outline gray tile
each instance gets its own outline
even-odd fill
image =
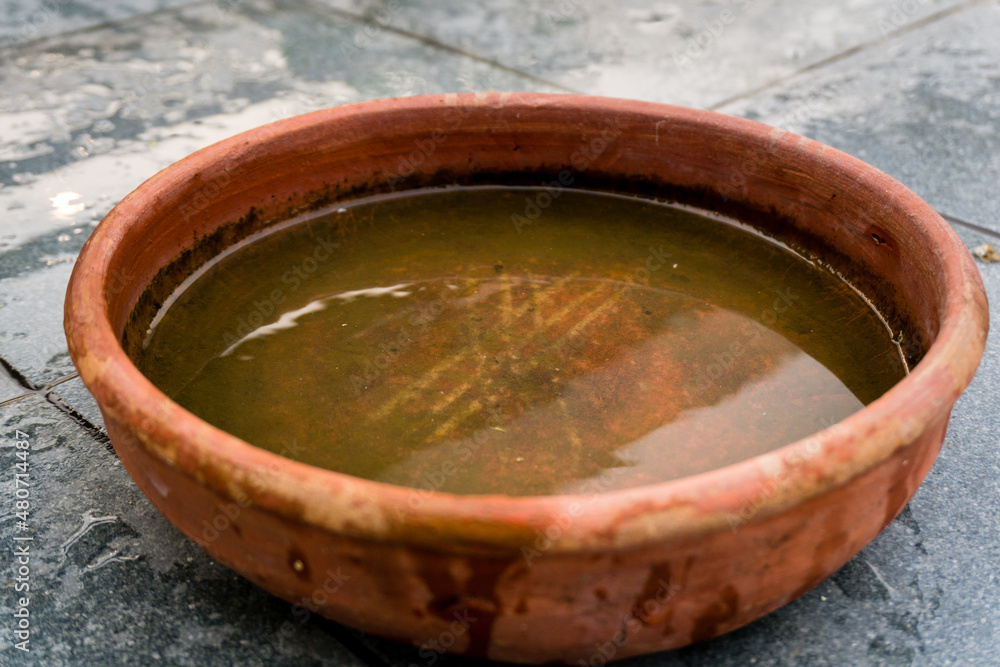
[[[54,48],[27,50],[13,63],[0,64],[4,93],[0,100],[0,244],[0,307],[5,323],[0,330],[0,354],[39,386],[72,372],[62,333],[62,302],[73,261],[94,226],[113,204],[151,175],[205,145],[274,120],[338,104],[379,97],[458,90],[522,89],[526,83],[515,75],[468,58],[441,52],[417,41],[387,32],[357,46],[353,40],[363,24],[327,13],[317,14],[289,5],[249,0],[236,3],[211,4],[155,17],[124,29],[112,28],[67,36]]]
[[[0,367],[0,403],[24,394],[28,390],[19,383],[16,378],[9,373],[2,367]]]
[[[40,267],[30,274],[0,279],[0,311],[4,318],[4,324],[0,331],[0,356],[16,367],[33,383],[38,386],[73,372],[62,328],[62,301],[72,267],[72,256],[67,261]]]
[[[649,0],[628,3],[530,0],[490,0],[484,3],[426,0],[325,0],[331,5],[369,17],[374,25],[385,25],[423,35],[585,93],[651,100],[693,106],[707,106],[782,77],[859,44],[896,32],[938,11],[960,4],[957,0],[916,0],[892,4],[876,0],[856,0],[847,4],[816,1],[792,2],[777,0],[720,0],[713,2],[672,2]]]
[[[191,0],[108,0],[104,2],[82,2],[71,0],[9,0],[0,5],[0,53],[15,51],[34,41],[55,36],[65,32],[90,28],[109,22],[127,20],[150,13],[188,4]]]
[[[50,404],[34,396],[0,408],[3,436],[0,447],[4,470],[13,471],[18,459],[14,435],[26,434],[30,447],[26,456],[30,494],[26,525],[13,513],[2,517],[0,535],[5,551],[17,543],[30,545],[30,654],[24,656],[6,640],[0,648],[0,664],[72,665],[91,664],[327,664],[348,666],[363,665],[330,634],[328,623],[311,620],[302,624],[289,607],[212,560],[172,527],[152,506],[134,484],[115,456]],[[12,593],[0,599],[0,614],[9,620],[18,603]],[[0,478],[0,491],[6,499],[14,496],[13,473]],[[31,537],[30,541],[15,542],[14,537]]]
[[[106,437],[107,433],[103,419],[96,401],[90,392],[78,377],[74,377],[73,379],[60,383],[50,388],[50,400],[62,401],[66,408],[72,410]]]
[[[1000,40],[1000,6],[994,3],[980,5],[794,80],[776,89],[727,106],[724,110],[799,132],[857,156],[896,177],[941,211],[1000,232],[1000,200],[997,196],[997,185],[1000,180]]]
[[[523,90],[528,80],[467,58],[441,52],[414,40],[384,31],[368,37],[363,24],[326,11],[320,13],[264,0],[242,0],[223,12],[221,4],[198,7],[150,19],[138,25],[67,36],[56,45],[35,48],[0,66],[5,95],[0,102],[0,117],[6,117],[0,133],[0,156],[14,164],[0,164],[0,181],[9,186],[24,184],[54,169],[96,156],[117,153],[123,142],[141,141],[146,149],[163,139],[164,131],[148,133],[149,129],[180,126],[170,135],[188,131],[186,124],[221,115],[234,116],[261,102],[279,99],[262,122],[321,107],[372,98],[458,90]]]

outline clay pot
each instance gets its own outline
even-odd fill
[[[372,633],[459,654],[509,661],[590,663],[674,648],[729,632],[798,597],[838,569],[895,518],[923,479],[940,448],[953,403],[972,378],[985,345],[988,307],[980,277],[965,247],[932,207],[878,169],[812,140],[743,119],[703,111],[625,100],[534,94],[450,95],[368,102],[324,110],[258,128],[201,150],[149,179],[111,211],[86,244],[75,267],[66,300],[65,325],[72,359],[100,406],[115,449],[136,482],[165,516],[213,557],[264,588],[311,611]],[[167,294],[199,263],[228,245],[293,213],[353,196],[439,184],[543,184],[561,177],[583,187],[662,197],[734,215],[824,259],[877,304],[916,365],[907,377],[870,406],[814,436],[738,464],[672,482],[588,496],[462,497],[371,482],[286,460],[216,429],[173,403],[140,374],[125,353]]]

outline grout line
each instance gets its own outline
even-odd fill
[[[0,401],[0,407],[13,403],[29,396],[44,393],[59,385],[76,378],[79,377],[79,372],[74,372],[38,388],[12,365],[0,356],[0,366],[19,384],[28,391],[10,398]]]
[[[14,403],[24,399],[30,396],[34,395],[34,392],[28,392],[17,395],[11,398],[0,401],[0,408]]]
[[[79,372],[74,372],[70,374],[49,383],[44,386],[41,390],[44,391],[49,390],[68,381],[75,379],[79,377]]]
[[[37,390],[22,394],[0,402],[0,407],[12,404],[31,396],[41,395],[44,400],[68,417],[87,432],[92,438],[102,445],[110,452],[117,457],[117,455],[108,435],[99,427],[85,417],[78,411],[67,403],[57,393],[46,390]]]
[[[17,52],[22,50],[27,50],[50,41],[115,27],[128,25],[158,16],[182,11],[193,7],[216,4],[216,0],[196,0],[184,4],[118,19],[106,21],[96,24],[73,29],[51,35],[42,36],[20,42],[10,43],[0,47],[0,55],[10,52]]]
[[[54,388],[79,376],[77,372],[72,373],[38,388],[6,360],[0,357],[0,366],[27,391],[21,394],[0,402],[0,407],[12,404],[31,396],[39,396],[44,400],[66,415],[85,430],[96,440],[117,456],[105,431],[89,420],[69,404],[55,392]]]
[[[37,391],[38,389],[32,382],[5,359],[0,356],[0,365],[9,376],[13,379],[23,388],[28,390],[28,393]],[[4,405],[9,401],[4,401]]]
[[[117,457],[116,453],[108,435],[99,427],[94,424],[66,402],[61,396],[54,392],[49,390],[43,390],[42,398],[66,415],[85,430],[96,440]]]
[[[806,66],[796,71],[750,90],[742,92],[706,107],[707,110],[715,111],[734,102],[753,96],[798,77],[803,74],[817,70],[847,58],[867,49],[887,42],[900,36],[914,31],[978,4],[984,4],[989,0],[966,0],[966,1],[907,24],[897,29],[890,34],[873,39],[854,46]]]
[[[938,212],[940,216],[950,223],[971,229],[983,234],[988,235],[1000,239],[1000,231],[976,224],[939,211]]]
[[[546,86],[568,93],[581,95],[586,93],[580,91],[503,64],[493,59],[478,55],[458,48],[424,35],[390,25],[376,24],[380,29],[421,43],[427,46],[476,61]],[[348,19],[366,24],[373,23],[361,15],[326,4],[321,0],[307,0],[305,4],[319,11],[329,12]]]

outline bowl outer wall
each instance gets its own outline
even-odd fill
[[[350,615],[333,601],[316,609],[339,620],[414,641],[433,634],[449,614],[426,613],[449,589],[460,608],[494,608],[492,639],[465,651],[513,660],[570,659],[583,649],[579,637],[613,635],[612,623],[593,607],[597,600],[622,624],[622,614],[640,607],[654,573],[671,571],[673,622],[643,623],[616,656],[675,646],[732,629],[808,590],[874,537],[914,493],[940,447],[951,406],[973,375],[985,345],[987,305],[981,280],[968,252],[944,221],[916,195],[874,167],[811,140],[742,119],[707,112],[626,100],[533,94],[468,94],[375,101],[320,111],[259,128],[208,147],[157,174],[121,202],[92,235],[77,262],[67,295],[66,326],[71,355],[102,410],[115,446],[134,478],[163,512],[217,558],[278,594],[294,601],[323,588],[325,571],[347,566],[355,582],[371,576],[373,562],[396,564],[396,572],[420,573],[430,561],[445,574],[386,589],[391,567],[382,572],[383,597],[340,595],[353,601]],[[810,438],[738,464],[674,482],[589,496],[513,498],[494,496],[461,497],[389,486],[299,464],[251,446],[187,413],[152,386],[127,359],[119,342],[128,314],[158,269],[215,227],[245,215],[252,205],[261,219],[286,212],[322,194],[336,198],[354,187],[379,189],[406,170],[400,157],[423,155],[417,173],[403,177],[404,186],[446,171],[576,170],[571,156],[605,133],[606,147],[587,162],[586,170],[632,177],[655,172],[685,187],[712,187],[727,199],[788,217],[885,279],[887,290],[909,305],[909,314],[931,347],[910,375],[865,409]],[[520,624],[576,618],[580,627],[536,650],[504,622],[514,605],[495,591],[534,591],[536,611]],[[234,530],[208,540],[204,525],[234,502],[245,525],[270,529],[241,545]],[[575,589],[586,572],[599,573],[604,583],[561,607],[553,600]],[[483,563],[507,563],[487,585],[468,573],[493,570]],[[773,581],[760,573],[769,565],[786,573]],[[385,611],[395,594],[406,614]],[[529,575],[506,582],[530,560]],[[354,553],[364,568],[342,557]],[[357,556],[362,547],[379,558]],[[656,626],[660,640],[645,637]]]

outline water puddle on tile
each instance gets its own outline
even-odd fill
[[[94,516],[95,510],[89,510],[81,515],[82,525],[65,541],[60,546],[60,550],[63,558],[66,557],[71,547],[86,535],[91,530],[98,525],[113,523],[119,520],[117,516]]]

